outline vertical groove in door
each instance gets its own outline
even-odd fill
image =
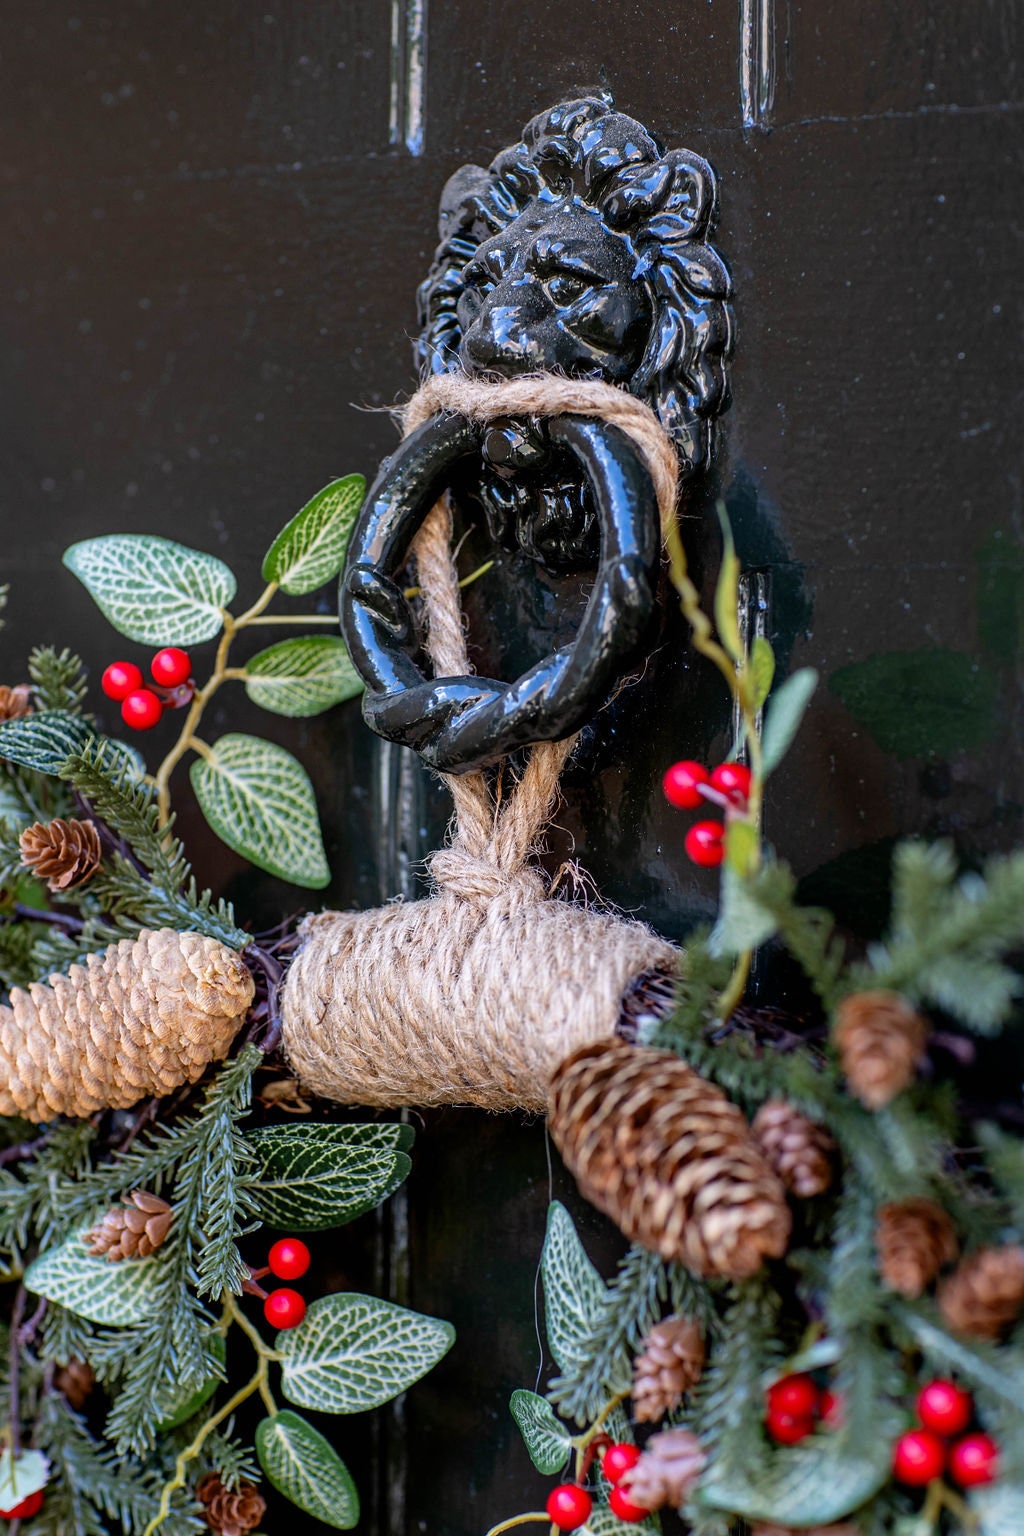
[[[426,96],[427,0],[391,0],[389,124],[389,143],[393,146],[403,145],[411,154],[418,156],[424,153]]]
[[[741,114],[744,127],[768,128],[774,104],[776,77],[775,22],[775,0],[740,0],[740,21],[739,77]]]

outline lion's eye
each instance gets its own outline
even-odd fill
[[[549,294],[553,301],[560,307],[567,307],[587,293],[590,285],[576,277],[561,272],[549,278],[546,285]]]

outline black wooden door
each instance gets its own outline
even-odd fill
[[[396,439],[382,407],[411,389],[415,289],[431,258],[440,186],[465,159],[485,163],[538,110],[579,89],[602,88],[664,139],[705,154],[721,178],[720,246],[734,275],[738,324],[733,397],[712,479],[687,535],[695,562],[712,573],[717,551],[712,496],[725,496],[744,563],[768,581],[771,637],[783,662],[817,665],[824,681],[785,776],[773,782],[767,831],[813,894],[863,934],[879,925],[892,839],[916,831],[953,836],[967,857],[1020,840],[1020,693],[1014,672],[1024,621],[1020,440],[1018,7],[1009,0],[869,0],[833,7],[788,0],[519,0],[273,0],[168,6],[153,0],[7,0],[1,93],[3,574],[12,589],[1,681],[15,683],[30,642],[72,645],[98,670],[112,657],[112,635],[59,559],[72,539],[115,530],[166,534],[229,557],[250,588],[269,538],[309,494],[339,472],[371,472]],[[550,1191],[569,1197],[540,1126],[451,1110],[424,1120],[408,1196],[340,1238],[332,1269],[455,1322],[460,1340],[448,1359],[366,1435],[338,1442],[367,1490],[366,1531],[473,1535],[544,1497],[506,1410],[511,1389],[533,1383],[541,1362],[534,1317],[536,1263]],[[729,736],[719,693],[670,619],[646,674],[595,727],[569,776],[552,858],[574,850],[607,897],[677,938],[713,908],[714,884],[682,859],[683,822],[661,802],[656,781],[676,756],[709,757]],[[365,907],[406,889],[448,818],[444,795],[409,756],[370,737],[353,703],[308,722],[267,721],[315,777],[334,873],[329,902]],[[303,893],[250,870],[206,833],[183,782],[176,797],[199,871],[259,927],[303,906]],[[529,571],[504,567],[474,593],[475,622],[512,630],[530,614]],[[594,1215],[582,1219],[595,1252],[613,1252],[610,1232]],[[226,691],[214,727],[242,719]],[[274,1507],[267,1529],[294,1516]]]

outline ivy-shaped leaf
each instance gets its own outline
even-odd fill
[[[306,888],[322,888],[330,879],[312,783],[301,764],[283,748],[260,738],[233,733],[221,737],[207,756],[198,757],[191,766],[190,777],[199,805],[211,827],[223,841],[258,867]]]
[[[365,492],[365,479],[362,475],[354,474],[333,481],[316,494],[290,521],[273,542],[264,560],[262,573],[265,580],[277,582],[283,591],[292,595],[302,595],[316,590],[339,574],[344,564],[349,538]]]
[[[349,657],[346,646],[339,635],[295,637],[271,646],[248,661],[245,668],[247,694],[254,703],[271,712],[290,717],[313,716],[360,694],[364,686]]]
[[[191,646],[215,637],[223,626],[222,612],[235,596],[236,582],[232,570],[219,559],[170,540],[148,535],[113,535],[90,539],[72,545],[63,556],[63,564],[80,579],[113,627],[132,640],[152,646]]]
[[[45,774],[57,775],[68,757],[79,754],[94,734],[82,718],[63,711],[43,711],[0,723],[0,758]]]
[[[326,1438],[300,1415],[287,1409],[261,1421],[256,1430],[255,1447],[260,1464],[269,1481],[297,1507],[333,1529],[351,1530],[359,1520],[359,1498],[352,1477]]]
[[[790,676],[770,698],[767,705],[762,742],[763,769],[766,775],[778,766],[788,750],[797,731],[817,684],[818,674],[814,668],[803,668]]]
[[[521,1433],[528,1452],[535,1468],[544,1475],[556,1475],[564,1467],[572,1449],[572,1438],[568,1429],[561,1422],[545,1399],[534,1393],[523,1389],[518,1389],[511,1394],[510,1411]]]
[[[361,1141],[345,1132],[379,1129],[372,1126],[315,1126],[296,1125],[261,1128],[247,1138],[259,1161],[259,1173],[248,1186],[257,1202],[259,1216],[268,1225],[302,1231],[315,1231],[340,1226],[380,1204],[406,1179],[412,1165],[406,1153],[396,1149],[396,1137],[384,1138],[375,1144]],[[384,1127],[380,1130],[411,1134],[411,1126]]]
[[[292,1403],[325,1412],[348,1414],[375,1408],[399,1395],[434,1366],[452,1346],[456,1334],[450,1323],[422,1315],[373,1297],[351,1293],[337,1293],[317,1299],[310,1306],[303,1322],[295,1329],[278,1333],[274,1345],[280,1356],[283,1393]]]
[[[541,1261],[547,1336],[552,1355],[563,1373],[575,1373],[587,1363],[583,1348],[601,1320],[607,1305],[607,1288],[583,1248],[569,1212],[558,1202],[553,1202],[550,1207]]]
[[[24,1275],[24,1284],[28,1290],[95,1323],[118,1327],[135,1325],[150,1315],[155,1309],[159,1259],[155,1258],[114,1262],[90,1254],[83,1240],[84,1229],[62,1244],[43,1253],[30,1264]]]

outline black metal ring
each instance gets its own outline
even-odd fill
[[[408,600],[394,579],[414,536],[462,458],[478,455],[486,428],[459,415],[434,416],[408,436],[382,467],[354,528],[340,593],[340,622],[353,662],[367,686],[362,713],[370,727],[385,738],[414,748],[434,769],[461,774],[493,763],[515,749],[540,741],[564,739],[582,726],[603,705],[611,689],[635,661],[652,615],[660,543],[657,501],[651,478],[636,448],[621,430],[603,421],[571,415],[557,416],[543,423],[552,441],[565,446],[577,459],[592,488],[600,532],[600,558],[595,581],[575,642],[548,655],[512,684],[480,676],[428,677],[420,665],[421,644]]]

